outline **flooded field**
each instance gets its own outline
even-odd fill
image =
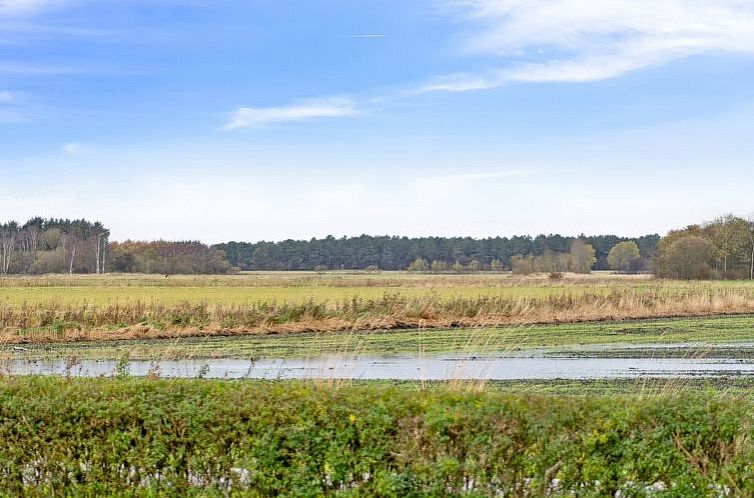
[[[691,318],[518,327],[429,330],[365,331],[350,333],[311,333],[224,337],[217,336],[113,341],[83,341],[60,343],[3,344],[0,348],[0,370],[14,375],[34,374],[91,377],[104,376],[152,376],[172,378],[273,379],[439,380],[574,380],[664,378],[754,377],[753,316]]]
[[[285,358],[253,359],[226,358],[133,360],[101,359],[7,359],[0,362],[0,369],[11,375],[54,375],[91,377],[124,375],[175,378],[274,379],[347,379],[370,380],[523,380],[710,377],[737,375],[754,376],[754,359],[751,354],[751,345],[741,348],[731,344],[710,350],[693,345],[660,345],[654,347],[584,350],[561,352],[537,350],[474,355],[466,354],[420,355],[366,355],[362,356],[330,355],[314,358]]]

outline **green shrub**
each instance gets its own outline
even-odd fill
[[[652,488],[665,489],[663,496],[714,496],[713,490],[727,490],[736,497],[754,494],[753,446],[750,438],[753,403],[716,394],[684,394],[648,398],[540,396],[494,392],[467,392],[442,388],[425,390],[379,385],[359,385],[336,388],[314,383],[294,382],[120,379],[31,378],[7,378],[0,383],[0,487],[7,495],[44,496],[56,495],[201,496],[348,496],[615,496],[646,496]]]

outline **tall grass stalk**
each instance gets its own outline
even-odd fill
[[[42,342],[194,336],[310,332],[320,331],[466,327],[537,324],[749,313],[754,313],[754,292],[728,287],[704,287],[643,289],[626,287],[602,291],[587,291],[537,296],[510,296],[442,297],[434,292],[412,297],[397,293],[385,293],[379,298],[363,298],[358,295],[339,300],[323,300],[309,299],[303,302],[265,301],[236,304],[183,302],[172,306],[155,300],[105,304],[62,304],[58,301],[28,302],[19,306],[0,304],[0,338],[5,342]]]

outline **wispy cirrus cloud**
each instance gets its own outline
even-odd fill
[[[436,77],[416,88],[413,93],[418,94],[432,92],[460,92],[490,89],[501,85],[505,78],[501,74],[480,75],[476,75],[464,73],[455,73],[457,74],[445,75]]]
[[[0,75],[21,76],[47,76],[73,74],[89,72],[89,70],[81,68],[50,64],[33,64],[20,62],[0,61]]]
[[[89,145],[78,142],[70,142],[63,145],[60,150],[62,154],[68,157],[72,157],[76,158],[86,156],[93,150]]]
[[[27,122],[27,118],[24,114],[19,112],[18,108],[18,104],[20,100],[20,95],[16,92],[5,90],[0,90],[0,124],[17,123]]]
[[[73,25],[40,23],[38,18],[49,12],[77,6],[88,0],[0,0],[0,44],[16,44],[30,40],[48,39],[58,36],[72,36],[79,37],[100,36],[111,36],[115,33],[111,30],[85,27]]]
[[[381,33],[367,33],[365,34],[356,34],[348,35],[349,38],[365,39],[378,38],[384,38],[388,35]]]
[[[519,169],[493,169],[495,170],[486,171],[463,173],[459,173],[443,174],[418,178],[419,182],[449,182],[453,183],[464,182],[485,181],[490,180],[518,176],[525,174],[525,170]]]
[[[467,32],[463,49],[470,52],[491,54],[500,58],[500,66],[493,78],[466,75],[466,80],[454,83],[427,83],[423,91],[471,91],[499,86],[508,81],[535,82],[588,82],[618,77],[633,71],[666,64],[678,59],[708,53],[736,53],[754,55],[754,0],[620,0],[448,0],[440,2],[475,28]]]
[[[461,36],[461,53],[490,56],[487,69],[435,76],[402,92],[374,97],[368,102],[379,104],[427,93],[442,92],[448,93],[488,90],[513,82],[528,83],[560,82],[565,83],[591,82],[619,77],[637,70],[664,65],[676,60],[696,55],[722,53],[754,54],[754,0],[568,0],[436,0],[445,12],[462,20],[466,30]],[[362,104],[349,99],[321,99],[295,102],[285,106],[264,108],[240,107],[224,128],[229,129],[260,126],[273,123],[355,115]],[[381,37],[381,34],[354,34],[355,38]]]
[[[43,11],[64,6],[71,3],[71,0],[0,0],[0,16],[19,16],[36,14]]]
[[[354,116],[360,113],[356,104],[352,99],[343,97],[331,97],[316,99],[298,100],[288,105],[275,107],[247,107],[243,106],[237,109],[223,129],[227,130],[258,127],[278,123],[298,121],[308,121],[316,119],[346,117]]]

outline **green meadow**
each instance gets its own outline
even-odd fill
[[[0,303],[16,306],[53,302],[65,305],[153,302],[170,305],[186,302],[230,305],[266,301],[297,303],[311,300],[332,302],[351,298],[376,299],[387,293],[396,293],[409,297],[436,295],[444,298],[490,296],[529,298],[590,293],[636,292],[678,294],[724,290],[754,296],[754,283],[745,281],[692,282],[655,280],[647,276],[597,274],[584,276],[568,276],[561,280],[550,280],[545,276],[518,277],[506,274],[414,274],[405,272],[363,273],[264,272],[252,274],[221,276],[174,276],[134,275],[7,277],[0,279]]]

